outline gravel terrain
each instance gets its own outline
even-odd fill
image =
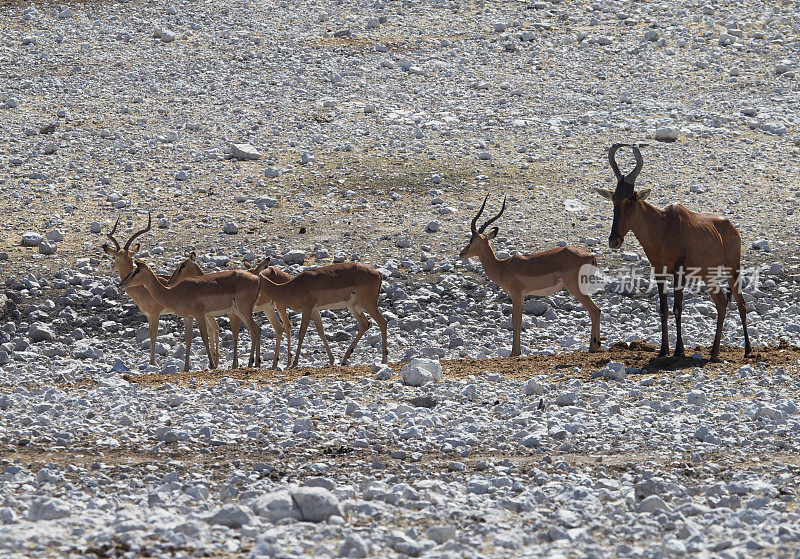
[[[800,545],[800,414],[800,222],[795,211],[800,194],[800,2],[399,1],[344,2],[156,2],[0,3],[0,282],[0,556],[429,557],[797,556]],[[330,367],[316,331],[307,333],[300,370],[201,371],[207,359],[198,335],[193,344],[193,372],[183,373],[183,329],[179,319],[162,316],[154,366],[150,366],[146,320],[124,292],[101,247],[118,216],[121,241],[145,224],[149,210],[154,222],[138,253],[160,272],[171,273],[186,250],[196,250],[204,271],[233,269],[266,256],[287,272],[349,259],[369,263],[384,274],[381,308],[389,322],[390,366],[380,367],[380,334],[373,324],[350,359],[355,367]],[[638,188],[651,188],[655,206],[676,202],[729,217],[742,233],[745,297],[754,356],[745,360],[739,314],[729,308],[720,363],[707,362],[716,313],[708,293],[687,293],[683,317],[687,359],[656,359],[660,334],[655,293],[641,246],[631,234],[619,252],[607,248],[612,209],[591,188],[614,186],[605,151],[612,142],[647,142]],[[526,301],[521,358],[511,359],[511,300],[484,276],[480,262],[457,260],[483,195],[491,193],[489,216],[509,197],[494,246],[501,257],[570,243],[594,251],[600,265],[594,298],[602,310],[603,352],[588,355],[590,317],[567,292]],[[333,353],[340,360],[357,325],[342,311],[321,312]],[[233,340],[226,319],[220,319],[222,364],[230,364]],[[273,358],[274,333],[262,317],[264,363]]]

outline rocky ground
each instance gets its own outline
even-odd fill
[[[800,195],[799,7],[796,2],[376,2],[367,3],[91,2],[66,5],[0,2],[0,208],[0,277],[6,284],[0,304],[0,543],[3,556],[508,556],[674,556],[688,552],[725,557],[793,555],[798,547],[800,281],[797,200]],[[352,357],[358,368],[329,367],[316,332],[308,333],[300,371],[210,371],[198,337],[193,344],[193,373],[181,373],[184,351],[180,321],[164,316],[152,367],[145,321],[119,285],[101,246],[117,216],[122,240],[144,224],[149,210],[155,221],[138,254],[165,273],[173,270],[186,249],[195,249],[205,271],[238,267],[265,254],[289,273],[338,260],[359,260],[379,267],[384,277],[381,306],[389,320],[390,368],[377,367],[380,334],[372,327]],[[612,208],[590,189],[613,184],[604,152],[613,141],[647,141],[639,186],[653,189],[651,201],[728,215],[742,233],[753,358],[743,359],[741,324],[733,305],[725,322],[723,363],[707,362],[716,313],[707,293],[688,294],[683,319],[689,359],[658,360],[659,323],[643,251],[630,234],[621,252],[607,248]],[[573,244],[593,250],[600,264],[596,300],[603,312],[604,352],[588,355],[589,316],[566,292],[527,302],[522,359],[511,359],[510,302],[474,262],[458,261],[473,215],[486,192],[496,213],[502,194],[510,197],[495,246],[501,255]],[[341,357],[356,328],[350,316],[325,310],[323,318],[335,356]],[[232,337],[223,326],[222,364],[230,364]],[[267,324],[262,350],[267,363],[272,359],[273,334]]]

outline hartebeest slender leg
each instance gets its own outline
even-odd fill
[[[659,313],[661,321],[662,338],[660,350],[658,356],[662,358],[667,356],[669,352],[668,321],[668,308],[666,290],[666,277],[661,278],[656,280],[658,290],[659,304]]]
[[[684,266],[679,266],[674,276],[674,302],[673,309],[676,325],[676,346],[674,354],[675,357],[682,357],[685,355],[682,337],[681,319],[683,303],[684,289]]]
[[[729,277],[729,285],[732,293],[737,305],[744,333],[745,345],[745,356],[748,356],[751,352],[751,348],[747,326],[747,311],[745,302],[742,295],[741,284],[741,271],[737,265]]]
[[[521,330],[523,317],[524,301],[524,296],[521,294],[514,294],[512,297],[512,318],[513,340],[511,356],[513,357],[521,355]]]
[[[722,284],[715,285],[712,279],[706,279],[706,283],[717,310],[717,323],[715,337],[710,356],[712,361],[716,361],[719,355],[722,332],[727,310],[729,299],[723,291]]]
[[[184,373],[189,371],[190,356],[191,342],[193,335],[193,317],[188,316],[184,318],[185,324],[185,364]]]

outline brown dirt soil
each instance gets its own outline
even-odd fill
[[[595,353],[577,352],[549,355],[536,355],[514,358],[442,360],[443,378],[455,380],[488,372],[502,374],[510,379],[526,379],[535,376],[559,371],[572,377],[588,379],[595,372],[611,361],[623,362],[629,367],[640,369],[643,374],[663,373],[699,367],[709,374],[729,373],[742,365],[762,362],[769,366],[796,366],[800,360],[800,347],[790,345],[782,341],[776,346],[755,347],[750,357],[745,357],[741,347],[722,346],[720,353],[720,361],[712,362],[706,356],[701,359],[668,357],[661,359],[657,358],[658,347],[643,342],[619,343]],[[321,379],[354,380],[372,376],[371,365],[353,366],[329,366],[317,368],[301,367],[285,371],[275,371],[268,369],[209,370],[162,374],[124,375],[123,379],[141,386],[159,386],[165,383],[186,385],[193,379],[202,384],[216,383],[224,378],[263,383],[296,380],[303,376]],[[708,348],[696,347],[686,351],[690,355],[694,353],[708,354]],[[391,363],[393,370],[398,373],[402,363]]]

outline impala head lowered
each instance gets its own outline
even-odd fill
[[[193,251],[185,251],[185,258],[169,278],[166,285],[172,286],[186,278],[203,275],[203,272],[196,260],[196,253]]]
[[[120,218],[117,219],[113,228],[106,236],[115,244],[112,246],[107,243],[102,246],[103,250],[110,256],[114,258],[113,269],[119,274],[121,278],[129,274],[134,267],[133,255],[141,248],[139,243],[132,245],[132,242],[139,236],[149,231],[151,227],[151,215],[148,211],[148,222],[145,228],[135,232],[127,241],[122,248],[119,243],[113,236],[117,228]]]
[[[609,246],[613,249],[618,249],[622,246],[625,236],[631,229],[632,223],[639,208],[639,202],[645,199],[650,194],[650,189],[635,192],[635,181],[643,166],[643,159],[638,145],[623,144],[615,143],[610,147],[608,155],[610,165],[617,179],[617,185],[615,191],[599,188],[594,188],[598,193],[613,202],[614,208],[612,227],[609,237]],[[621,173],[615,159],[616,150],[624,146],[631,146],[636,160],[636,164],[633,170],[626,176]]]
[[[501,217],[506,207],[506,197],[504,197],[502,208],[497,215],[491,218],[478,228],[476,227],[477,221],[482,214],[489,196],[488,193],[480,209],[471,222],[471,238],[469,243],[460,253],[459,257],[463,260],[474,256],[478,256],[484,248],[484,245],[488,245],[489,241],[495,238],[499,230],[496,226],[490,229],[488,233],[484,233],[487,227]]]

